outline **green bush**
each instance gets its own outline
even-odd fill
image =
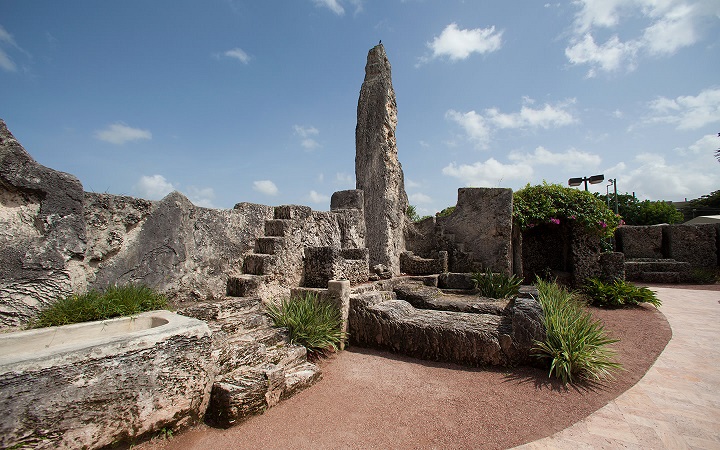
[[[30,327],[35,328],[64,325],[83,322],[109,319],[115,317],[134,315],[146,311],[162,309],[167,308],[167,301],[165,297],[144,286],[127,285],[125,286],[110,286],[104,291],[93,290],[83,294],[75,294],[62,299],[42,310],[38,318],[31,322]]]
[[[645,287],[639,287],[625,281],[617,279],[612,282],[606,283],[596,278],[592,278],[587,280],[582,289],[582,293],[587,297],[589,303],[594,305],[606,307],[620,307],[628,305],[637,305],[641,303],[649,303],[656,307],[661,306],[661,302],[653,291]]]
[[[536,342],[535,351],[541,359],[549,361],[549,376],[555,376],[565,384],[574,382],[579,379],[598,381],[611,378],[613,372],[620,369],[621,365],[614,361],[615,352],[607,346],[619,341],[608,336],[601,322],[594,320],[583,304],[577,300],[574,294],[567,291],[554,282],[546,282],[538,279],[539,300],[544,312],[544,323],[546,330],[546,338],[544,342]]]
[[[337,351],[347,337],[346,333],[342,331],[342,319],[339,309],[330,303],[320,299],[316,295],[307,294],[301,297],[282,300],[280,305],[268,304],[268,313],[276,326],[287,328],[290,334],[291,342],[305,346],[311,354],[322,354],[330,350]]]
[[[502,299],[516,296],[523,279],[513,275],[509,276],[501,273],[493,273],[489,268],[484,272],[476,272],[470,277],[476,282],[476,286],[479,291],[481,296],[491,298]]]
[[[691,278],[694,283],[701,284],[714,284],[720,282],[720,271],[716,269],[693,268],[691,272]]]
[[[558,184],[549,184],[545,182],[541,185],[532,186],[528,185],[513,194],[513,213],[514,221],[524,230],[542,224],[553,224],[558,225],[563,222],[569,220],[575,221],[588,231],[594,232],[604,237],[612,237],[620,221],[620,217],[607,207],[606,203],[587,191],[564,187]]]

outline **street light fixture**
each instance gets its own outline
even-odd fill
[[[617,185],[617,178],[615,179],[609,179],[608,182],[609,183],[606,189],[606,193],[608,192],[609,188],[611,185],[614,187],[615,209],[615,213],[618,214],[618,206]],[[608,206],[609,208],[609,196],[607,193],[606,195]]]
[[[604,174],[596,175],[586,177],[570,178],[568,182],[569,186],[575,187],[580,185],[584,182],[585,191],[588,191],[588,182],[591,184],[596,184],[600,183],[604,181]]]

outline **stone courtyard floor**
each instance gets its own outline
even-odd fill
[[[141,444],[136,449],[347,448],[506,448],[546,436],[550,436],[518,447],[522,449],[686,449],[720,449],[720,292],[717,284],[713,290],[701,290],[701,286],[684,289],[653,286],[663,304],[660,310],[665,317],[650,307],[626,310],[598,310],[608,328],[621,335],[628,333],[625,346],[617,349],[628,372],[621,372],[610,385],[566,389],[535,369],[516,369],[507,372],[465,368],[447,364],[425,362],[372,350],[352,348],[323,363],[327,377],[318,384],[258,416],[227,430],[213,429],[201,424],[168,440],[159,439]],[[655,358],[669,338],[670,329],[673,337],[654,363]],[[648,352],[653,356],[649,361],[639,362]],[[645,341],[657,343],[645,348]]]

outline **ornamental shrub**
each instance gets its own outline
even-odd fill
[[[543,181],[543,184],[533,186],[527,185],[513,194],[513,213],[514,221],[524,230],[542,224],[553,224],[558,225],[565,221],[572,220],[590,232],[596,233],[603,237],[612,237],[620,222],[620,217],[613,212],[604,202],[587,191],[570,188],[557,184],[549,184]]]
[[[517,295],[523,279],[513,275],[508,275],[501,273],[493,273],[489,268],[484,272],[479,272],[473,273],[471,277],[475,282],[481,296],[496,299],[503,299],[513,297]]]
[[[590,304],[606,307],[620,307],[628,305],[637,305],[641,303],[649,303],[656,307],[661,306],[661,300],[657,298],[656,294],[646,287],[639,287],[625,281],[618,279],[607,283],[595,278],[592,278],[587,280],[582,289],[583,294],[587,297]]]
[[[610,338],[601,322],[594,319],[572,292],[566,290],[554,282],[546,282],[538,279],[539,301],[544,313],[544,323],[546,330],[546,339],[542,342],[536,341],[534,350],[539,358],[549,363],[549,376],[553,375],[566,384],[582,379],[596,381],[612,378],[614,372],[622,368],[615,360],[615,351],[608,346],[619,340]]]
[[[267,305],[268,313],[277,327],[286,327],[289,331],[291,343],[305,346],[310,354],[321,355],[329,351],[337,351],[347,337],[346,333],[342,331],[342,319],[339,309],[330,303],[317,297],[313,294],[307,294],[301,297],[283,300],[279,306],[271,304]]]
[[[75,294],[62,299],[42,310],[39,316],[30,324],[30,328],[37,328],[64,325],[92,321],[109,319],[114,317],[129,316],[143,312],[167,308],[167,299],[161,294],[155,292],[146,286],[127,285],[125,286],[110,286],[104,291],[92,290],[84,294]]]

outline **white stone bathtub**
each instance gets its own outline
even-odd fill
[[[165,427],[184,426],[202,419],[214,379],[215,367],[211,354],[211,333],[205,322],[166,311],[153,311],[129,317],[10,333],[0,335],[0,447],[27,446],[38,448],[99,448],[117,441],[129,440]]]

